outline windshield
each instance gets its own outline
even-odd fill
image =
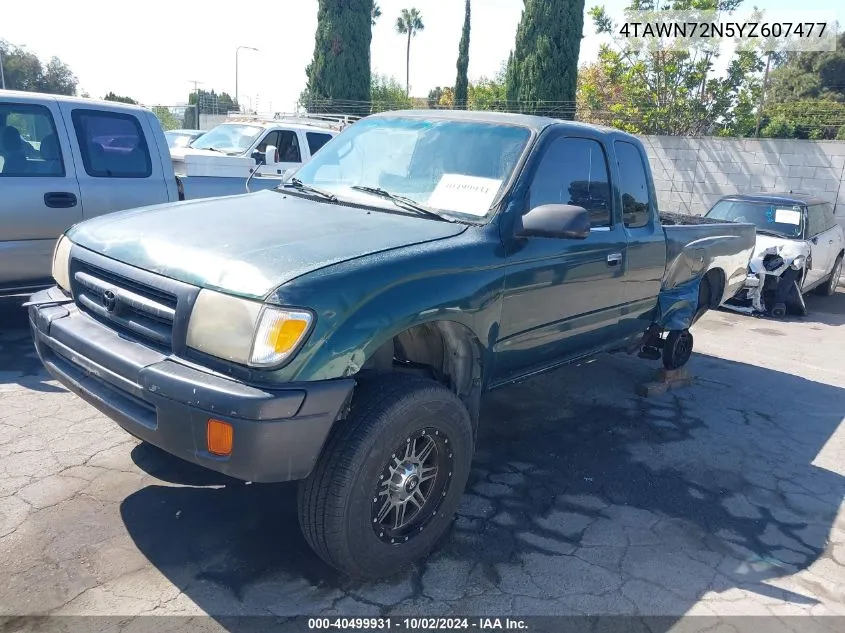
[[[186,132],[165,132],[166,139],[170,148],[181,148],[188,147],[191,141],[197,134]]]
[[[770,232],[787,237],[794,238],[801,237],[803,226],[803,214],[801,205],[779,205],[762,202],[725,200],[718,203],[707,213],[706,217],[721,220],[754,224],[760,232]]]
[[[196,139],[190,146],[196,149],[213,149],[222,151],[229,154],[240,154],[248,149],[263,130],[263,127],[238,124],[220,124]]]
[[[356,187],[380,188],[392,194],[408,198],[417,203],[467,219],[486,217],[498,194],[509,179],[530,138],[530,130],[519,126],[462,121],[435,121],[412,118],[379,118],[358,121],[323,147],[310,161],[297,171],[296,178],[304,184],[362,204],[390,207],[392,202],[352,189]]]

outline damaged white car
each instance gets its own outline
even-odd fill
[[[828,296],[834,294],[841,274],[843,257],[845,253],[845,233],[835,219],[832,205],[808,194],[783,194],[734,195],[722,197],[705,216],[715,220],[751,223],[757,227],[756,247],[749,264],[749,269],[745,284],[724,306],[735,310],[755,314],[764,314],[779,318],[790,314],[801,316],[807,314],[803,296],[813,290]]]

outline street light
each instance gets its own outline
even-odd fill
[[[258,52],[257,48],[246,46],[238,46],[236,49],[236,60],[235,83],[235,100],[238,104],[240,112],[240,104],[238,92],[238,55],[240,50],[243,49],[250,50]]]

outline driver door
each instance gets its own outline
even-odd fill
[[[298,169],[302,164],[302,153],[300,140],[298,132],[294,130],[273,130],[268,133],[255,149],[254,157],[259,164],[258,175],[263,176],[280,176],[290,169]],[[274,145],[277,149],[278,162],[269,166],[264,163],[264,152],[269,145]]]
[[[601,142],[596,139],[558,135],[548,141],[534,172],[524,211],[545,204],[569,204],[586,207],[591,219],[591,234],[584,240],[535,237],[514,241],[508,260],[499,336],[495,346],[497,354],[494,382],[503,382],[595,351],[619,339],[622,311],[626,303],[625,275],[627,252],[627,238],[624,226],[614,218],[607,154]]]
[[[832,263],[829,259],[829,246],[827,238],[823,206],[818,205],[809,205],[806,209],[806,237],[810,246],[812,266],[807,272],[803,287],[809,288],[820,283],[827,277],[827,273]]]

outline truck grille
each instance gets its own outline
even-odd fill
[[[176,295],[100,268],[75,258],[71,267],[73,295],[76,303],[81,310],[96,319],[131,336],[168,351],[172,350],[172,333],[177,303]]]

